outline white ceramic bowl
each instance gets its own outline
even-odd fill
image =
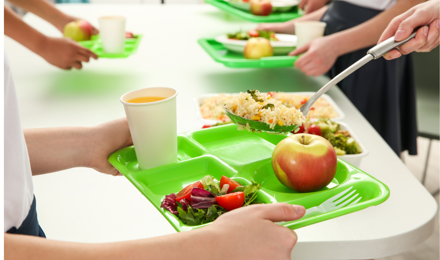
[[[283,34],[275,34],[276,38],[280,41],[270,41],[275,55],[285,55],[294,50],[296,46],[297,41],[297,37],[295,35]],[[223,45],[228,50],[236,52],[243,53],[247,40],[236,40],[228,39],[227,35],[221,35],[217,37],[216,36],[215,40]]]
[[[354,154],[339,156],[338,157],[343,160],[351,164],[356,167],[359,167],[361,162],[362,158],[368,155],[368,151],[364,145],[349,126],[346,124],[341,122],[335,121],[336,122],[341,125],[340,126],[340,130],[344,130],[349,132],[351,136],[360,146],[362,150],[362,153],[358,154]]]
[[[203,118],[200,111],[200,107],[206,99],[207,99],[214,96],[220,95],[220,93],[212,93],[210,94],[205,94],[198,97],[194,99],[195,102],[196,114],[199,120],[205,124],[215,124],[219,122],[221,121],[206,119]],[[321,97],[330,103],[338,114],[339,116],[335,118],[330,119],[334,121],[340,120],[345,117],[345,115],[342,111],[336,104],[331,97],[325,94]],[[287,94],[295,94],[299,95],[310,96],[314,94],[316,92],[284,92]],[[238,93],[224,93],[222,94],[234,95],[238,95]]]
[[[286,12],[290,10],[295,6],[299,4],[299,0],[273,0],[271,1],[272,7],[272,11],[275,12]],[[230,0],[231,1],[227,1],[230,5],[238,9],[245,11],[250,11],[250,6],[249,2],[238,1]]]

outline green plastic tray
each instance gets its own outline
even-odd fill
[[[256,23],[262,23],[281,22],[288,21],[296,18],[301,17],[301,15],[298,10],[297,6],[293,7],[290,11],[281,13],[273,13],[268,16],[260,16],[254,15],[249,12],[236,8],[232,6],[224,0],[205,0],[205,2],[210,4],[228,13],[242,18]]]
[[[230,51],[225,48],[222,44],[218,42],[213,39],[203,38],[198,40],[198,42],[201,46],[216,62],[223,63],[225,66],[233,68],[264,68],[287,67],[293,67],[294,63],[299,58],[296,56],[286,56],[288,55],[279,56],[265,57],[257,60],[251,59],[247,59],[240,53]]]
[[[243,185],[250,184],[252,179],[263,185],[258,194],[257,200],[267,203],[286,202],[290,204],[298,204],[308,208],[320,205],[324,201],[350,187],[354,187],[362,198],[357,204],[295,221],[283,223],[282,225],[295,229],[330,219],[367,208],[384,202],[389,196],[389,188],[381,182],[362,171],[339,159],[335,178],[327,187],[317,192],[305,193],[297,193],[281,184],[275,176],[271,164],[271,158],[273,150],[277,143],[287,136],[281,135],[272,135],[265,133],[252,133],[245,131],[238,131],[235,125],[227,125],[195,131],[178,134],[178,162],[171,164],[147,170],[139,170],[137,160],[133,146],[122,149],[112,154],[109,158],[109,162],[131,181],[134,186],[157,208],[178,232],[190,230],[207,225],[192,226],[184,225],[175,215],[159,207],[165,195],[178,192],[187,185],[195,182],[209,174],[219,181],[222,175],[230,177]]]
[[[134,34],[135,38],[126,38],[125,41],[125,49],[123,53],[108,53],[104,52],[101,39],[97,36],[93,35],[90,41],[82,41],[78,42],[78,43],[94,52],[98,57],[103,58],[126,58],[137,51],[137,49],[142,38],[142,35],[135,35]]]

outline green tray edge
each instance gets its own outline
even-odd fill
[[[291,229],[296,229],[328,220],[329,220],[365,209],[372,206],[380,205],[388,199],[390,195],[390,190],[387,185],[360,169],[339,158],[337,160],[356,169],[378,183],[381,189],[381,195],[368,201],[351,206],[342,208],[335,211],[315,216],[302,220],[301,219],[294,221],[283,223],[282,225]],[[197,226],[180,226],[176,218],[170,218],[165,211],[160,208],[160,205],[157,205],[150,199],[158,196],[153,194],[150,191],[138,186],[132,177],[130,171],[125,170],[124,167],[117,167],[123,165],[116,159],[124,150],[134,149],[134,146],[130,146],[119,150],[113,153],[109,156],[108,161],[126,177],[138,190],[143,196],[147,198],[150,202],[167,220],[177,232],[187,231],[200,228],[209,225],[210,223]],[[191,134],[198,131],[204,131],[200,130],[184,132],[177,135],[192,141],[190,137]],[[187,160],[192,160],[197,158],[209,156],[223,162],[222,160],[210,154],[204,154]],[[231,125],[227,125],[223,126],[219,126],[216,128],[225,127],[231,127]],[[166,167],[166,165],[160,167]]]
[[[141,40],[144,36],[140,34],[139,35],[135,35],[136,37],[135,43],[133,47],[132,51],[118,54],[109,54],[107,53],[97,54],[99,58],[126,58],[135,53],[136,53]],[[84,47],[89,49],[92,51],[94,51],[95,46],[97,43],[99,39],[99,37],[94,35],[90,41],[83,41],[77,42]]]
[[[209,38],[202,38],[198,40],[199,45],[211,56],[211,58],[217,62],[221,63],[228,67],[235,68],[266,68],[289,67],[293,67],[296,61],[300,57],[296,56],[277,56],[267,57],[257,60],[253,60],[242,58],[244,59],[237,59],[225,58],[219,55],[217,50],[213,48],[209,42],[215,41],[215,39]]]
[[[231,6],[226,2],[222,0],[205,0],[205,2],[214,6],[228,13],[250,21],[255,23],[274,22],[283,22],[291,20],[303,16],[297,12],[298,13],[280,13],[272,14],[268,16],[259,16],[248,13],[244,11]]]

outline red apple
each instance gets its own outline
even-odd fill
[[[244,55],[246,59],[259,59],[263,57],[268,57],[273,56],[273,49],[271,45],[269,40],[259,37],[255,37],[257,38],[252,38],[248,40],[246,45],[245,46],[244,51]]]
[[[271,14],[272,10],[272,6],[270,0],[250,0],[250,10],[252,14],[262,16],[267,16]]]
[[[134,38],[134,34],[131,32],[126,32],[125,34],[125,38]]]
[[[282,184],[298,192],[310,192],[317,191],[327,186],[333,179],[335,175],[337,167],[337,159],[335,151],[330,142],[320,136],[308,134],[296,134],[288,137],[281,141],[275,148],[272,157],[272,165],[275,175]]]
[[[64,36],[72,39],[76,41],[86,41],[91,39],[92,31],[92,26],[86,21],[82,20],[78,20],[69,23],[65,25],[64,30]]]

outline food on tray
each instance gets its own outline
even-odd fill
[[[289,136],[278,143],[274,150],[272,157],[272,165],[275,175],[282,184],[298,192],[310,192],[317,191],[327,186],[333,179],[336,173],[337,167],[337,157],[335,151],[329,141],[320,136],[303,133]]]
[[[135,38],[134,34],[131,32],[126,32],[125,34],[125,38]]]
[[[250,0],[250,10],[252,14],[260,16],[267,16],[271,14],[272,10],[272,5],[270,1],[271,0]]]
[[[229,122],[231,121],[224,110],[224,103],[234,95],[223,94],[219,94],[221,95],[211,97],[205,100],[200,106],[200,110],[201,114],[204,119],[215,120],[222,122]]]
[[[247,42],[245,46],[243,54],[246,59],[259,59],[265,57],[269,57],[273,56],[273,49],[268,39],[262,38],[252,38],[247,41]]]
[[[276,125],[285,126],[302,125],[305,119],[302,113],[294,107],[289,108],[283,105],[282,102],[274,99],[269,95],[261,93],[257,90],[248,90],[246,93],[240,92],[238,96],[231,96],[225,103],[225,109],[231,113],[244,118],[263,123],[268,124],[271,129],[274,129]]]
[[[71,39],[75,41],[87,41],[91,39],[92,33],[92,27],[87,21],[83,20],[76,20],[65,25],[64,30],[64,36]]]
[[[307,118],[335,118],[339,116],[338,114],[330,103],[330,102],[326,100],[321,97],[314,103],[312,107],[308,113]],[[306,103],[311,96],[307,95],[292,94],[280,92],[269,92],[268,94],[274,98],[281,101],[285,106],[290,107],[294,107],[298,109],[304,104]]]
[[[348,131],[340,130],[340,126],[338,123],[334,122],[329,119],[319,119],[317,122],[306,121],[305,126],[305,131],[310,132],[310,128],[314,129],[319,128],[320,135],[327,139],[333,146],[338,156],[349,154],[358,154],[363,152],[359,144],[353,139]],[[315,129],[311,132],[316,131]]]
[[[233,95],[221,94],[220,95],[214,96],[207,99],[201,104],[200,108],[201,114],[204,119],[214,120],[222,122],[229,122],[230,120],[227,116],[224,110],[223,106],[225,101],[229,99]],[[330,103],[330,102],[323,98],[319,98],[315,103],[309,112],[306,118],[334,118],[339,116],[335,109]],[[289,94],[281,92],[269,92],[268,95],[277,100],[279,100],[287,107],[294,107],[298,109],[307,101],[310,96],[309,95],[295,94]]]
[[[273,41],[278,41],[273,31],[259,30],[249,30],[248,32],[240,31],[233,33],[227,34],[228,39],[241,40],[248,40],[252,38],[259,37],[265,38],[265,39]]]
[[[145,97],[140,97],[131,99],[126,102],[131,103],[149,103],[158,101],[166,99],[164,97],[148,96]]]
[[[208,175],[201,180],[189,185],[184,188],[177,194],[166,195],[161,204],[161,207],[169,211],[180,219],[185,225],[199,225],[214,221],[217,217],[226,212],[243,206],[247,206],[251,204],[260,203],[256,201],[257,193],[261,188],[260,184],[254,182],[251,184],[244,186],[226,176],[222,176],[220,182],[216,181],[212,176]]]
[[[223,125],[232,124],[232,122],[230,121],[228,122],[221,122],[211,125],[204,125],[203,124],[202,129],[207,128],[219,126]]]

